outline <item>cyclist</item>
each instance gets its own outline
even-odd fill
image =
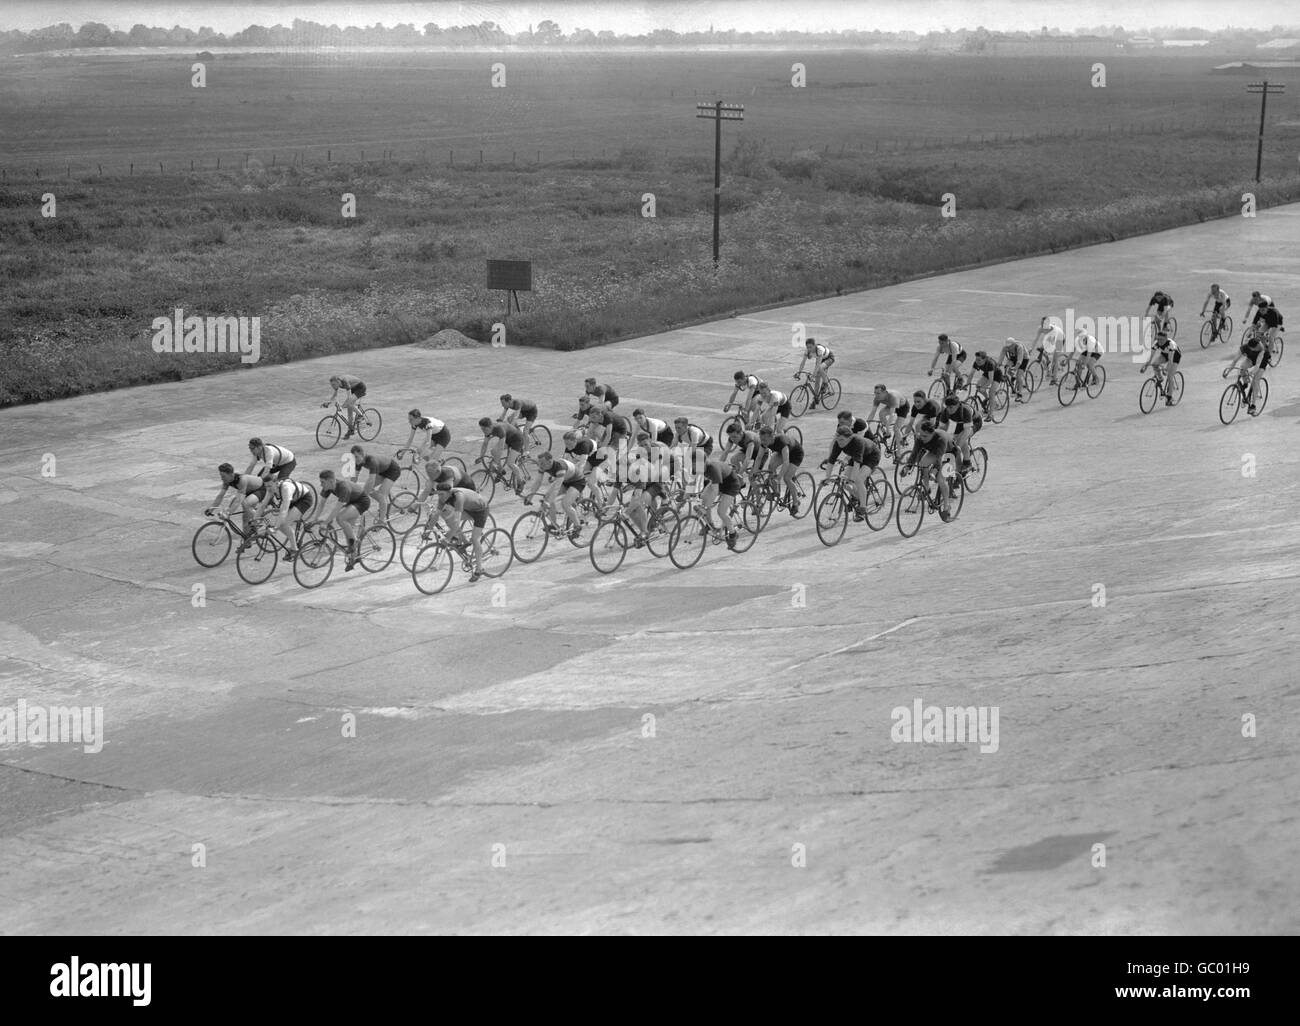
[[[1200,317],[1204,319],[1206,309],[1212,303],[1211,321],[1214,326],[1212,330],[1217,336],[1222,327],[1222,319],[1231,303],[1229,295],[1223,291],[1218,283],[1213,283],[1200,311]]]
[[[813,373],[812,396],[810,408],[814,409],[818,407],[819,401],[826,386],[827,373],[836,360],[830,348],[810,337],[806,340],[804,353],[793,379],[798,380],[805,365],[809,360],[813,361]]]
[[[403,449],[411,449],[417,435],[421,435],[421,441],[414,451],[423,460],[438,460],[451,440],[450,431],[446,423],[438,419],[423,416],[419,408],[408,411],[408,420],[411,430]]]
[[[727,444],[723,450],[723,456],[731,458],[734,466],[746,473],[756,468],[758,458],[762,448],[760,437],[757,431],[744,429],[734,421],[727,429]]]
[[[306,484],[285,477],[266,488],[264,497],[254,511],[254,516],[263,516],[271,504],[273,492],[279,495],[279,515],[272,531],[284,538],[286,558],[292,559],[297,553],[296,535],[298,525],[311,508],[315,498],[311,489]]]
[[[1248,399],[1249,404],[1248,411],[1251,415],[1257,414],[1257,405],[1259,384],[1271,362],[1271,351],[1263,335],[1254,332],[1241,345],[1237,354],[1222,374],[1226,379],[1240,365],[1242,369],[1250,371],[1250,387]]]
[[[673,461],[671,449],[651,436],[648,432],[642,431],[637,434],[634,447],[629,455],[629,479],[634,488],[625,509],[636,534],[635,547],[642,547],[650,532],[649,511],[658,508],[669,498],[663,486],[672,479]]]
[[[647,433],[655,440],[666,445],[671,445],[673,441],[673,431],[667,422],[656,418],[648,417],[643,408],[638,408],[633,411],[633,421],[638,429]]]
[[[337,522],[347,540],[345,571],[352,571],[359,558],[359,540],[354,530],[361,516],[369,509],[370,500],[361,487],[353,482],[337,478],[332,470],[320,471],[320,503],[315,517],[307,523],[314,524],[321,522],[329,498],[333,497],[335,501],[333,510],[328,518],[324,518],[324,526],[328,527]]]
[[[1000,364],[1005,374],[1012,372],[1009,376],[1013,384],[1013,393],[1017,402],[1028,402],[1028,397],[1024,394],[1027,390],[1026,372],[1029,362],[1029,354],[1026,346],[1012,337],[1008,337],[1000,355]]]
[[[1168,380],[1181,361],[1182,355],[1178,344],[1170,335],[1159,331],[1148,356],[1139,373],[1143,374],[1155,362],[1155,375],[1158,386],[1162,383],[1165,390],[1165,402],[1167,406],[1173,406],[1173,399],[1169,393]]]
[[[1034,348],[1031,358],[1038,359],[1044,355],[1050,357],[1049,365],[1050,385],[1058,384],[1058,367],[1065,358],[1064,346],[1065,338],[1063,330],[1048,316],[1043,316],[1033,344]]]
[[[584,471],[579,462],[567,457],[558,458],[548,451],[543,451],[538,458],[538,472],[534,480],[540,484],[545,476],[550,479],[542,500],[542,504],[550,516],[551,524],[558,530],[559,526],[554,523],[555,502],[558,497],[570,538],[577,538],[581,528],[581,521],[573,505],[586,487]],[[530,482],[529,493],[533,491]]]
[[[625,447],[634,435],[635,429],[630,418],[593,404],[589,418],[589,429],[596,429],[598,433],[597,437],[599,444],[619,450]]]
[[[869,423],[875,421],[880,425],[881,437],[892,427],[892,446],[896,452],[905,417],[909,416],[910,404],[904,392],[889,389],[885,384],[875,384],[873,391],[873,403],[866,418]]]
[[[483,578],[481,533],[487,521],[489,505],[486,499],[475,490],[453,487],[448,481],[439,481],[436,486],[435,497],[438,505],[437,510],[442,516],[452,536],[463,552],[465,543],[462,527],[463,518],[467,518],[472,522],[471,540],[474,568],[469,580],[472,584]],[[453,519],[453,514],[461,515]]]
[[[774,389],[765,381],[761,381],[759,387],[759,401],[757,407],[757,423],[761,426],[771,426],[778,433],[784,431],[792,413],[789,398],[785,393]]]
[[[919,388],[914,391],[912,398],[911,415],[909,422],[914,430],[925,419],[936,419],[943,408],[941,400],[929,398],[925,392]]]
[[[374,454],[366,454],[360,445],[353,445],[351,449],[359,479],[361,471],[365,470],[368,474],[364,493],[369,497],[378,499],[378,514],[380,523],[387,523],[389,499],[393,484],[399,479],[402,467],[395,458]]]
[[[945,333],[939,335],[935,355],[926,376],[933,376],[934,370],[941,357],[945,358],[944,366],[941,375],[947,393],[962,386],[963,380],[956,364],[966,361],[966,354],[963,348]]]
[[[1169,312],[1174,304],[1172,297],[1162,290],[1157,290],[1150,299],[1143,317],[1150,317],[1153,307],[1156,312],[1154,321],[1157,330],[1164,330],[1166,334],[1172,334],[1169,330],[1168,320]]]
[[[582,471],[588,486],[592,489],[593,495],[603,506],[607,500],[606,482],[608,474],[605,466],[611,451],[601,447],[594,437],[586,437],[579,431],[570,431],[564,435],[564,458],[572,460]]]
[[[760,443],[768,451],[763,467],[775,475],[779,473],[779,480],[785,484],[785,495],[789,503],[791,515],[797,517],[799,510],[798,494],[795,485],[795,476],[803,461],[804,453],[802,446],[784,433],[778,433],[772,427],[764,425],[759,432]]]
[[[723,409],[724,414],[733,405],[737,405],[739,414],[744,421],[748,422],[753,406],[757,400],[760,381],[756,376],[748,374],[743,370],[737,370],[733,376],[734,385],[732,393]]]
[[[1102,357],[1102,347],[1095,337],[1081,328],[1076,331],[1075,345],[1076,359],[1076,372],[1085,388],[1092,383],[1094,376],[1093,370]]]
[[[1001,383],[1004,379],[1003,372],[996,362],[983,350],[978,350],[972,365],[973,383],[975,387],[976,395],[982,401],[984,410],[988,412],[990,404],[990,392],[993,382]]]
[[[1265,341],[1271,351],[1275,351],[1279,333],[1283,332],[1283,316],[1274,303],[1270,300],[1267,306],[1263,308],[1258,316],[1261,327],[1265,336]]]
[[[918,481],[923,481],[931,469],[936,474],[941,500],[940,518],[947,523],[951,518],[951,496],[948,482],[942,471],[942,460],[949,448],[949,441],[946,435],[938,430],[935,420],[926,419],[918,427],[912,457],[918,469]]]
[[[350,438],[355,432],[358,415],[357,402],[366,395],[367,389],[363,381],[357,377],[345,375],[337,375],[329,377],[329,384],[334,388],[329,400],[322,404],[323,409],[329,407],[341,389],[345,391],[346,397],[344,404],[347,429],[344,439]]]
[[[441,481],[449,481],[452,487],[476,490],[476,486],[468,472],[455,465],[444,465],[435,460],[425,463],[426,480],[415,500],[426,512],[430,509],[429,501],[436,489],[436,485]]]
[[[227,462],[217,467],[223,485],[210,506],[204,511],[209,516],[217,511],[227,491],[234,488],[235,494],[227,511],[228,516],[232,514],[237,502],[242,508],[241,521],[242,538],[238,551],[243,553],[249,546],[250,516],[265,496],[265,482],[263,478],[255,475],[237,473],[232,465]]]
[[[867,502],[865,482],[867,475],[879,465],[880,449],[876,443],[854,432],[851,426],[841,422],[837,426],[828,457],[819,466],[825,470],[838,461],[843,462],[853,493],[855,503],[854,516],[857,521],[864,521]]]
[[[612,386],[598,384],[594,377],[588,377],[584,384],[586,394],[590,396],[593,404],[603,403],[606,409],[611,410],[618,405],[619,397]]]
[[[704,484],[701,493],[701,502],[707,524],[712,524],[711,510],[715,501],[728,547],[734,550],[737,536],[737,528],[732,515],[736,498],[741,494],[742,484],[740,474],[720,455],[710,457],[706,462],[703,477]]]
[[[527,445],[531,444],[533,426],[538,418],[538,409],[535,402],[525,399],[517,399],[508,393],[500,395],[502,407],[502,413],[498,421],[514,425],[522,430]]]
[[[264,477],[270,477],[275,480],[283,480],[289,477],[296,467],[296,459],[290,450],[282,446],[265,443],[260,437],[254,437],[249,440],[248,445],[252,458],[244,473],[249,475],[255,467],[262,463],[263,468],[258,474]]]
[[[504,423],[494,423],[490,417],[484,417],[477,421],[484,437],[477,463],[484,463],[491,444],[494,461],[504,459],[504,469],[507,482],[517,493],[521,495],[523,472],[518,462],[522,456],[527,443],[521,430],[513,425]]]
[[[945,400],[945,406],[938,422],[941,428],[946,430],[951,443],[959,455],[963,472],[970,469],[971,465],[970,455],[974,416],[970,408],[959,400],[956,395],[950,393]]]
[[[1272,300],[1270,296],[1262,294],[1257,290],[1252,292],[1251,299],[1248,308],[1247,316],[1252,318],[1251,321],[1252,326],[1257,324],[1261,318],[1263,311],[1272,304]]]

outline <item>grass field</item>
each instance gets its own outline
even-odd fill
[[[1241,77],[1210,74],[1205,58],[1109,59],[1106,89],[1091,87],[1092,59],[1013,59],[793,52],[784,54],[508,54],[505,89],[490,88],[491,54],[217,55],[202,91],[189,86],[192,56],[19,58],[0,70],[0,133],[7,139],[0,190],[0,358],[0,404],[29,401],[231,367],[230,356],[157,355],[148,347],[151,320],[171,313],[261,316],[263,360],[279,361],[410,341],[451,325],[481,339],[505,310],[501,295],[484,289],[484,258],[533,259],[535,289],[510,323],[509,342],[572,348],[746,307],[880,284],[956,266],[1116,238],[1237,212],[1247,188],[1265,205],[1300,197],[1295,161],[1300,125],[1283,102],[1272,107],[1262,186],[1251,184],[1257,111]],[[746,122],[724,125],[723,262],[715,272],[710,258],[712,125],[694,118],[694,102],[715,96],[746,104]],[[809,86],[791,88],[790,66],[805,63]],[[357,218],[341,217],[343,193],[356,195]],[[944,193],[955,194],[957,217],[939,216]],[[57,198],[57,217],[39,214],[46,192]],[[655,218],[642,217],[644,193],[655,194]]]

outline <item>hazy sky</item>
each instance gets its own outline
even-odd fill
[[[550,17],[566,31],[575,27],[637,33],[663,27],[684,30],[730,27],[753,30],[789,28],[815,30],[846,28],[925,31],[945,28],[1038,29],[1045,25],[1066,31],[1105,24],[1120,24],[1131,30],[1160,26],[1193,25],[1211,29],[1235,26],[1263,29],[1276,25],[1300,26],[1300,8],[1295,0],[1258,0],[1245,6],[1214,0],[1155,0],[1116,2],[1109,0],[918,0],[638,0],[537,0],[533,2],[465,3],[396,3],[385,0],[355,0],[351,2],[284,3],[243,0],[205,0],[201,2],[155,2],[151,0],[0,0],[0,29],[30,29],[64,21],[77,25],[90,20],[125,30],[136,24],[198,28],[202,24],[226,33],[253,25],[289,24],[295,17],[332,24],[466,24],[492,20],[513,33]]]

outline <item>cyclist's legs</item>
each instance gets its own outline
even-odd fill
[[[354,393],[348,391],[344,403],[346,424],[348,432],[355,432],[357,421],[357,399]]]
[[[350,547],[355,547],[356,543],[357,530],[360,514],[356,507],[347,504],[338,513],[336,520],[344,535]]]
[[[734,496],[727,494],[718,494],[717,508],[724,531],[729,535],[737,534],[737,528],[731,513],[734,507]]]
[[[867,465],[860,463],[852,463],[849,469],[849,479],[852,485],[854,495],[859,510],[865,509],[867,502],[867,496],[865,484],[865,480],[868,470]]]
[[[1264,369],[1262,367],[1251,370],[1251,380],[1249,396],[1249,402],[1250,406],[1255,406],[1258,400],[1258,396],[1260,389],[1260,383],[1264,377]]]

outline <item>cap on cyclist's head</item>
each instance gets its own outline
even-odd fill
[[[862,432],[866,430],[867,424],[863,419],[858,418],[853,421],[852,428],[853,432]]]
[[[593,386],[597,383],[595,376],[585,378],[584,384],[589,386]]]
[[[230,463],[226,462],[218,466],[219,474],[232,476],[235,472],[233,467]]]
[[[506,404],[512,401],[513,397],[510,393],[504,393],[500,395],[499,399],[502,404]]]
[[[1259,298],[1262,294],[1257,290],[1251,292],[1252,298]]]
[[[261,448],[264,443],[259,437],[254,437],[249,439],[248,446],[251,450],[255,450]]]
[[[978,350],[975,354],[977,358],[987,358],[987,352],[983,350]]]
[[[949,337],[946,333],[942,333],[938,335],[938,342],[946,342],[950,341]]]
[[[760,428],[759,433],[760,437],[773,437],[775,433],[774,428],[767,425],[765,425]]]

